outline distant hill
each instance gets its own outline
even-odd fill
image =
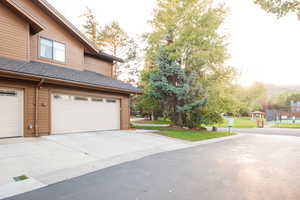
[[[267,90],[268,96],[273,97],[275,97],[285,92],[292,92],[296,91],[300,92],[300,85],[285,85],[283,86],[271,84],[265,84],[265,86]]]

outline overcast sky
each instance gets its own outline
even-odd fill
[[[296,17],[292,15],[279,19],[272,15],[265,12],[252,2],[254,0],[224,0],[229,9],[229,14],[224,25],[224,34],[228,35],[229,51],[231,58],[228,63],[238,69],[242,74],[240,81],[243,85],[248,85],[256,81],[283,85],[294,84],[300,85],[300,22]],[[148,31],[151,29],[148,23],[152,15],[152,11],[155,6],[155,0],[83,0],[48,0],[51,4],[61,12],[73,23],[80,29],[82,21],[79,16],[84,12],[86,5],[92,9],[101,26],[114,20],[119,21],[122,27],[132,36],[136,36]]]

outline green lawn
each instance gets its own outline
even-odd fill
[[[184,130],[171,128],[159,127],[140,126],[136,126],[133,128],[139,129],[158,130],[160,131],[155,134],[157,134],[174,138],[186,140],[191,141],[198,141],[216,138],[222,137],[235,135],[234,133],[222,132],[212,132],[206,131],[188,130]]]
[[[235,118],[234,123],[233,129],[234,128],[253,128],[257,127],[256,122],[255,120],[251,120],[251,118],[249,117],[242,117],[238,118]],[[217,127],[221,127],[225,128],[228,127],[228,123],[226,119],[225,119],[223,123],[221,124],[216,125]]]
[[[161,119],[157,120],[152,120],[154,121],[148,120],[142,120],[134,121],[134,123],[139,124],[157,124],[161,125],[166,124],[170,124],[170,121],[168,120]]]
[[[300,128],[300,124],[275,124],[271,127],[274,128],[294,128],[299,129]]]

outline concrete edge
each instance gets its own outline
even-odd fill
[[[210,144],[220,142],[226,141],[227,140],[236,139],[238,138],[248,136],[246,135],[245,135],[237,133],[236,135],[229,136],[225,136],[218,138],[209,139],[201,141],[193,142],[192,143],[196,146]]]
[[[149,124],[135,123],[131,123],[132,125],[137,126],[141,126],[156,127],[168,127],[171,125],[169,124]]]

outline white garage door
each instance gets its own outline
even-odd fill
[[[57,94],[52,95],[51,115],[52,133],[55,134],[67,133],[82,132],[104,130],[113,130],[120,129],[120,101],[115,99],[109,99],[92,97],[88,97],[67,95]]]
[[[0,138],[12,137],[23,136],[23,91],[19,90],[4,88],[0,88]]]

